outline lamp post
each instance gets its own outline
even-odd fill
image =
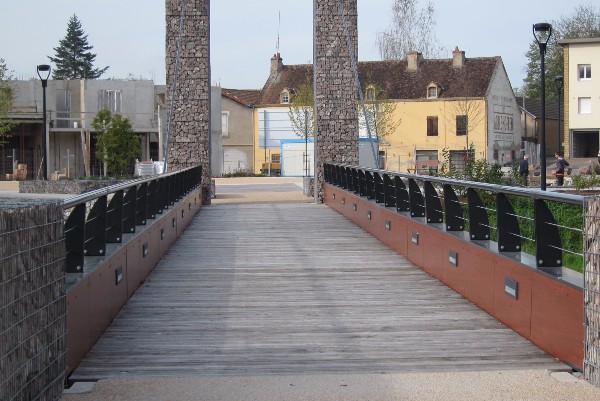
[[[541,59],[541,111],[542,115],[541,128],[540,163],[540,169],[541,167],[540,176],[541,180],[540,189],[544,191],[546,190],[546,150],[545,125],[546,121],[545,104],[545,56],[547,44],[552,33],[552,26],[547,23],[538,23],[533,25],[533,31],[534,37],[539,46]]]
[[[46,90],[47,84],[51,71],[51,66],[43,64],[37,66],[37,73],[42,83],[43,95],[43,124],[44,132],[42,140],[43,152],[43,179],[46,180],[47,178],[47,135],[48,137],[47,128],[47,119],[46,96]]]
[[[561,145],[561,97],[563,93],[563,76],[556,76],[555,78],[555,82],[558,94],[558,137],[557,135],[558,141],[558,151],[562,156]]]

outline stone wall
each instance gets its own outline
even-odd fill
[[[316,155],[317,200],[322,203],[324,173],[323,164],[336,162],[358,165],[358,103],[353,69],[345,31],[345,26],[348,30],[354,55],[358,59],[357,41],[357,0],[344,0],[344,17],[342,18],[339,8],[340,0],[314,0],[314,68]]]
[[[585,329],[584,344],[585,348],[584,365],[584,378],[596,386],[600,387],[600,196],[586,198],[584,209],[584,255],[585,269],[584,276],[585,280],[584,285],[584,313]]]
[[[0,400],[58,400],[62,393],[65,369],[66,335],[65,268],[64,264],[65,250],[63,236],[63,213],[60,204],[8,198],[0,199]]]
[[[168,171],[174,171],[202,164],[203,177],[202,184],[203,204],[209,204],[211,199],[210,184],[210,117],[209,113],[210,97],[210,88],[209,41],[210,37],[209,14],[209,0],[200,0],[186,1],[184,11],[181,7],[181,0],[166,0],[166,37],[167,99],[173,108],[168,149]],[[184,17],[181,44],[176,75],[177,48],[182,12]],[[173,79],[176,79],[176,91],[172,100]]]
[[[66,180],[52,181],[31,180],[27,181],[19,181],[19,193],[39,193],[62,194],[71,194],[75,195],[94,190],[121,183],[126,181],[120,180]]]

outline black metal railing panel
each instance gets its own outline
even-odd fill
[[[84,254],[87,256],[104,256],[106,251],[106,238],[107,216],[107,196],[105,195],[97,198],[86,219],[85,226],[85,237]]]
[[[124,201],[123,190],[121,190],[114,193],[114,194],[108,205],[108,208],[106,214],[106,243],[122,243],[123,225],[123,205]]]
[[[518,218],[512,205],[506,195],[502,193],[496,193],[497,217],[498,241],[499,252],[517,252],[521,251],[521,236]]]
[[[452,186],[448,184],[444,184],[443,187],[444,197],[445,219],[446,231],[464,231],[465,225],[464,210],[455,191]]]
[[[383,174],[384,196],[384,202],[386,207],[396,207],[396,200],[394,183],[392,179],[389,174]]]
[[[84,245],[85,241],[84,232],[86,209],[86,203],[82,203],[75,206],[71,211],[65,223],[65,234],[66,262],[66,273],[78,273],[82,272],[84,264]]]
[[[440,197],[432,182],[426,181],[424,183],[425,201],[425,205],[426,209],[425,213],[427,222],[430,223],[443,223],[443,214],[442,205]]]
[[[423,196],[420,188],[415,179],[409,177],[409,191],[410,211],[411,217],[425,217],[425,200]]]

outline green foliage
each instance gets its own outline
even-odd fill
[[[504,184],[503,176],[500,165],[496,163],[490,163],[483,159],[475,160],[475,149],[473,144],[471,143],[468,150],[464,168],[464,171],[460,171],[452,162],[450,155],[450,151],[447,147],[442,149],[442,163],[438,173],[439,176],[449,178],[471,181],[492,183],[493,184]]]
[[[313,89],[309,75],[307,74],[305,82],[295,89],[295,93],[289,105],[289,116],[294,132],[303,139],[313,137],[314,133],[314,106]]]
[[[96,55],[89,51],[94,47],[89,45],[87,37],[77,16],[73,15],[69,20],[65,37],[59,41],[59,46],[54,48],[55,57],[48,57],[56,65],[52,73],[53,79],[96,79],[106,72],[108,66],[97,70],[93,65]]]
[[[10,74],[3,59],[0,58],[0,149],[6,142],[6,138],[10,131],[15,124],[8,118],[15,96],[13,88],[10,86],[9,81],[11,78]]]
[[[130,121],[119,114],[112,115],[108,109],[102,109],[95,117],[92,123],[92,126],[98,135],[97,140],[97,148],[98,154],[103,161],[107,163],[109,172],[118,177],[122,177],[128,175],[128,169],[134,159],[140,155],[140,138],[134,133]]]
[[[224,178],[245,177],[261,177],[265,175],[261,174],[257,174],[248,169],[241,169],[226,173],[225,173],[221,176]]]
[[[550,100],[558,99],[558,90],[554,81],[556,76],[560,75],[564,77],[564,57],[562,47],[556,42],[561,39],[588,38],[600,37],[600,9],[591,5],[577,5],[571,15],[563,16],[558,20],[551,22],[553,28],[553,32],[548,45],[545,59],[546,81],[546,97]],[[539,47],[533,39],[525,55],[528,61],[526,68],[527,73],[523,83],[523,94],[527,97],[541,99],[541,88],[540,81],[541,77],[540,64],[541,59]]]
[[[573,186],[576,188],[577,192],[584,189],[600,186],[600,178],[597,174],[595,168],[592,168],[590,175],[583,174],[573,175],[572,178]]]

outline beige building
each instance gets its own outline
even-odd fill
[[[564,141],[565,156],[572,158],[595,158],[600,148],[599,144],[600,130],[600,80],[592,78],[592,66],[600,66],[600,38],[583,38],[581,39],[565,39],[558,42],[564,49],[564,88],[565,92],[564,101],[565,118]]]

